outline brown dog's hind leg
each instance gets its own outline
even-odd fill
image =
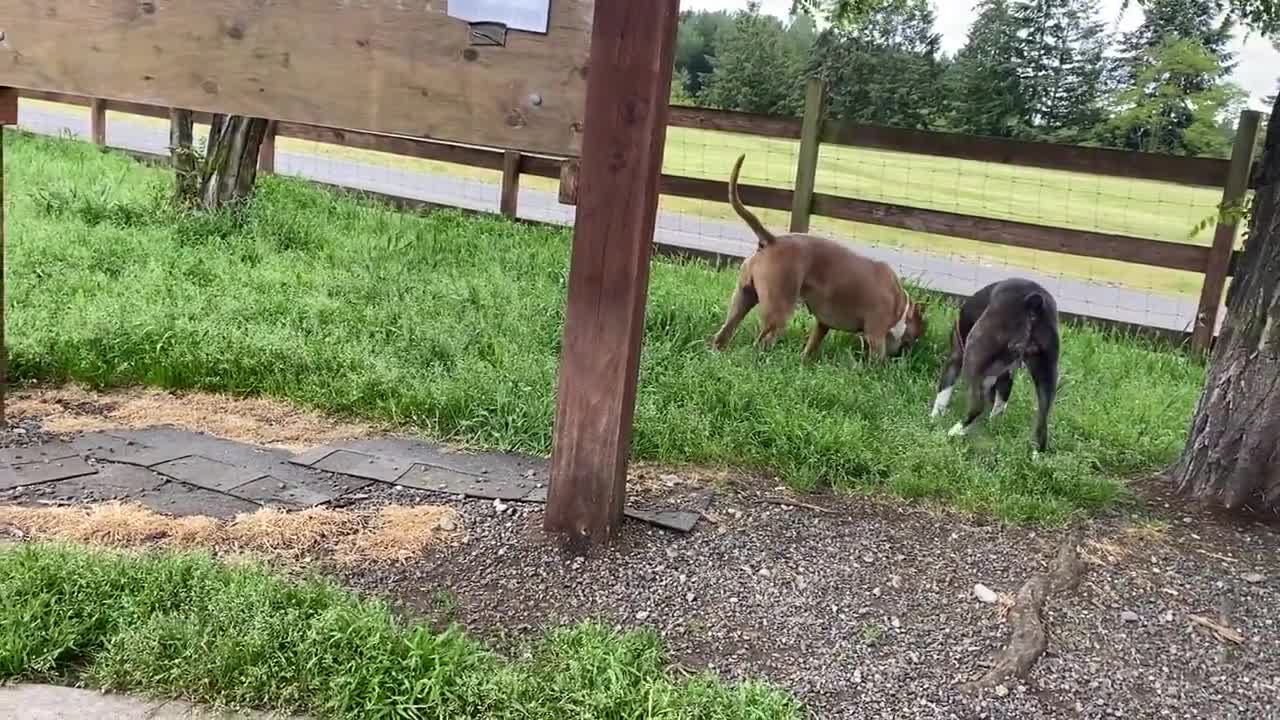
[[[811,362],[816,359],[820,346],[831,328],[820,321],[816,324],[803,353],[803,360],[806,362]]]
[[[735,290],[725,322],[712,340],[712,346],[718,350],[723,350],[732,338],[744,318],[758,303],[758,296],[754,287],[747,285],[742,285]]]
[[[773,304],[762,306],[762,324],[760,332],[756,340],[757,347],[762,350],[767,350],[775,344],[778,338],[785,330],[795,310],[795,302],[784,304]]]

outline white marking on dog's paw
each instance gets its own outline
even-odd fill
[[[931,417],[936,418],[940,416],[946,409],[950,402],[953,391],[953,388],[945,388],[939,392],[934,402]]]
[[[1032,456],[1031,456],[1033,461],[1036,462],[1040,461],[1042,455],[1038,449],[1033,449]]]
[[[948,432],[948,437],[966,436],[970,428],[963,423],[965,422],[958,422]]]
[[[990,412],[990,418],[996,418],[1003,414],[1007,408],[1007,401],[1003,399],[997,398]]]

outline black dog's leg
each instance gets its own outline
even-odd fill
[[[1057,358],[1054,354],[1042,352],[1028,358],[1027,366],[1037,392],[1038,410],[1035,432],[1036,447],[1039,452],[1046,452],[1048,437],[1048,418],[1056,396],[1058,376]]]
[[[931,413],[931,418],[937,418],[945,412],[950,403],[954,388],[961,371],[963,359],[962,353],[953,351],[944,367],[938,384],[937,393]]]
[[[986,391],[980,378],[967,378],[968,384],[968,407],[965,419],[952,427],[948,434],[953,437],[967,435],[980,418],[985,408]]]
[[[995,418],[1003,414],[1010,398],[1013,384],[1013,370],[1011,369],[998,376],[993,385],[989,399],[991,406],[990,418]]]

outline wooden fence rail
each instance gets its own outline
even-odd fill
[[[1237,226],[1231,218],[1221,220],[1212,247],[984,217],[814,192],[818,151],[822,143],[897,152],[1224,189],[1224,202],[1238,201],[1253,184],[1252,144],[1246,153],[1244,134],[1257,127],[1258,115],[1247,110],[1240,122],[1241,134],[1233,160],[1180,157],[1097,148],[860,125],[825,119],[822,86],[808,87],[804,119],[672,106],[668,125],[802,141],[797,161],[796,190],[742,185],[744,203],[790,213],[793,230],[807,229],[810,213],[837,219],[1028,249],[1104,259],[1206,274],[1194,336],[1196,348],[1206,351],[1212,340],[1223,288],[1239,253],[1233,249]],[[278,121],[264,152],[274,153],[274,138],[288,138],[482,168],[502,173],[500,212],[515,218],[520,176],[527,175],[560,180],[560,202],[572,204],[576,198],[577,160],[448,143],[412,137]],[[104,144],[107,111],[168,119],[168,109],[138,103],[96,99],[34,90],[22,90],[23,97],[90,107],[93,141]],[[665,195],[715,202],[727,201],[727,182],[663,174],[659,191]],[[265,173],[274,169],[274,155],[259,160]],[[208,114],[196,113],[195,122],[209,122]]]

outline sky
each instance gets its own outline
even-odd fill
[[[1252,107],[1269,111],[1270,107],[1263,107],[1262,98],[1275,92],[1280,71],[1280,55],[1269,41],[1255,35],[1246,39],[1239,32],[1232,48],[1236,53],[1237,66],[1233,76],[1234,81],[1250,93]],[[938,31],[942,36],[943,48],[949,52],[956,52],[964,43],[968,29],[974,18],[973,7],[975,0],[934,0]],[[1142,15],[1135,2],[1129,2],[1130,7],[1122,14],[1123,0],[1101,0],[1102,15],[1112,26],[1122,31],[1130,29],[1141,23]],[[746,8],[747,0],[681,0],[682,9],[705,10],[737,10]],[[762,0],[762,11],[781,16],[787,16],[792,0]]]

